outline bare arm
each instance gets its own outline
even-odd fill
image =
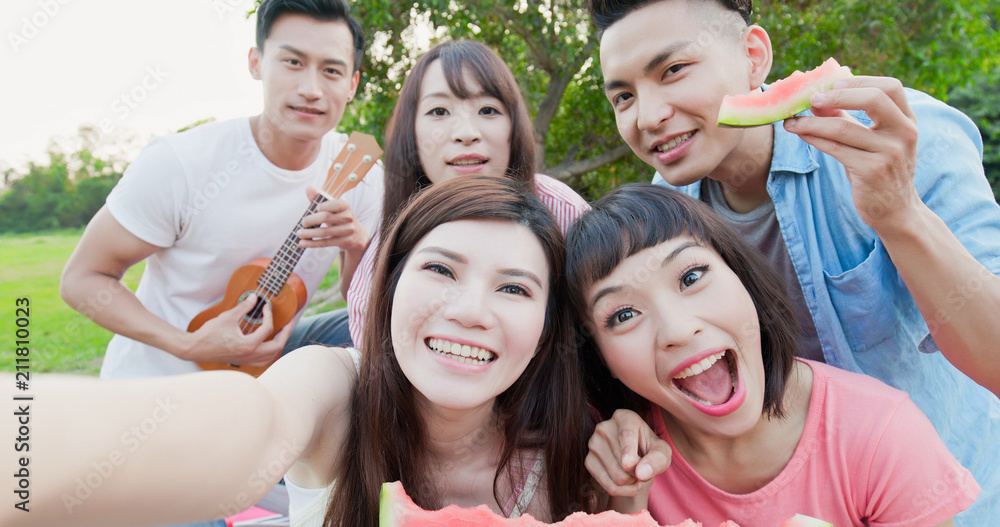
[[[939,217],[921,201],[914,184],[917,156],[917,130],[914,116],[899,80],[882,77],[856,77],[838,84],[837,88],[814,97],[814,117],[802,117],[785,122],[788,129],[844,164],[851,182],[855,205],[863,220],[877,232],[924,318],[939,349],[955,367],[995,394],[1000,394],[1000,361],[996,358],[995,343],[1000,341],[1000,325],[996,324],[995,315],[1000,309],[1000,280],[975,259]],[[873,120],[872,127],[866,127],[846,114],[843,110],[864,110]]]
[[[32,379],[30,409],[30,452],[24,453],[29,459],[31,510],[26,514],[9,506],[0,509],[0,524],[7,526],[76,526],[155,525],[229,516],[253,504],[273,486],[297,459],[322,448],[339,452],[339,445],[320,444],[321,430],[342,430],[354,384],[354,366],[344,349],[310,347],[280,360],[258,379],[235,372],[209,372],[136,381],[114,381],[41,375]],[[0,425],[5,437],[16,437],[9,418]],[[2,376],[7,391],[13,391],[13,378]]]
[[[130,289],[120,281],[127,269],[161,249],[138,238],[118,223],[106,207],[102,207],[88,225],[80,242],[68,261],[61,277],[60,294],[69,305],[108,330],[166,351],[182,359],[221,361],[239,364],[256,364],[270,362],[283,346],[291,327],[287,327],[270,341],[261,343],[271,331],[270,308],[265,308],[265,323],[250,335],[243,335],[237,325],[240,317],[253,305],[249,302],[239,305],[207,323],[194,334],[173,326],[146,309]]]

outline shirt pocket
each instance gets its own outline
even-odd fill
[[[902,282],[881,241],[876,238],[873,249],[860,264],[838,275],[831,275],[824,270],[824,277],[830,299],[843,333],[851,349],[857,353],[864,352],[878,348],[888,340],[898,338],[901,330],[900,325],[905,323],[916,308],[912,298]]]

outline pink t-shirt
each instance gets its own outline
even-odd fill
[[[867,526],[933,527],[969,507],[981,490],[971,475],[948,451],[928,420],[904,393],[870,377],[842,370],[820,363],[802,360],[813,370],[814,380],[806,424],[792,458],[777,477],[753,493],[737,495],[724,492],[704,480],[678,453],[664,424],[661,411],[653,411],[652,428],[673,448],[670,468],[654,480],[649,499],[649,511],[659,523],[677,523],[689,517],[706,525],[715,525],[730,519],[743,526],[775,526],[798,513],[822,519],[838,527]]]
[[[375,232],[363,257],[359,263],[351,282],[346,300],[348,309],[350,333],[355,346],[360,348],[365,316],[374,275],[374,266],[381,232]],[[536,174],[535,179],[536,191],[540,200],[550,209],[564,236],[570,227],[582,214],[590,209],[590,205],[571,188],[560,181],[542,174]]]

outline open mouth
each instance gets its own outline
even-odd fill
[[[723,350],[687,367],[672,378],[674,385],[684,394],[701,405],[710,407],[724,405],[732,400],[737,391],[739,385],[735,355],[731,350]]]
[[[450,359],[469,364],[481,365],[489,363],[496,359],[496,354],[489,350],[465,344],[461,344],[437,338],[429,338],[424,341],[429,348],[439,355],[445,356]]]
[[[448,165],[453,166],[467,167],[474,166],[485,165],[488,161],[487,159],[479,158],[468,158],[466,159],[459,159],[448,162]]]
[[[655,151],[662,152],[667,152],[675,148],[692,137],[696,133],[692,131],[681,135],[676,137],[665,143],[659,145],[654,148]]]

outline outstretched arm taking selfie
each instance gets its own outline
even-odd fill
[[[336,433],[344,427],[356,375],[353,361],[344,349],[308,347],[276,363],[258,379],[241,373],[215,372],[129,381],[39,375],[31,380],[32,401],[24,402],[30,414],[30,450],[23,453],[30,476],[30,512],[26,513],[9,506],[0,511],[0,524],[7,526],[133,526],[185,522],[230,516],[258,502],[300,457],[309,455],[322,434]],[[3,423],[4,437],[16,437],[10,418]],[[13,389],[13,379],[4,377],[4,385]]]
[[[862,219],[876,231],[925,320],[936,345],[954,366],[995,394],[1000,394],[1000,364],[994,350],[1000,334],[994,315],[1000,308],[1000,279],[987,266],[996,267],[1000,241],[1000,212],[982,175],[981,144],[971,122],[943,119],[935,137],[918,138],[917,121],[902,84],[894,78],[858,76],[838,83],[834,89],[813,95],[814,117],[798,117],[785,122],[787,129],[844,164],[851,183],[854,203]],[[868,127],[845,112],[862,109],[873,122]],[[935,166],[933,155],[948,154],[949,166]]]

